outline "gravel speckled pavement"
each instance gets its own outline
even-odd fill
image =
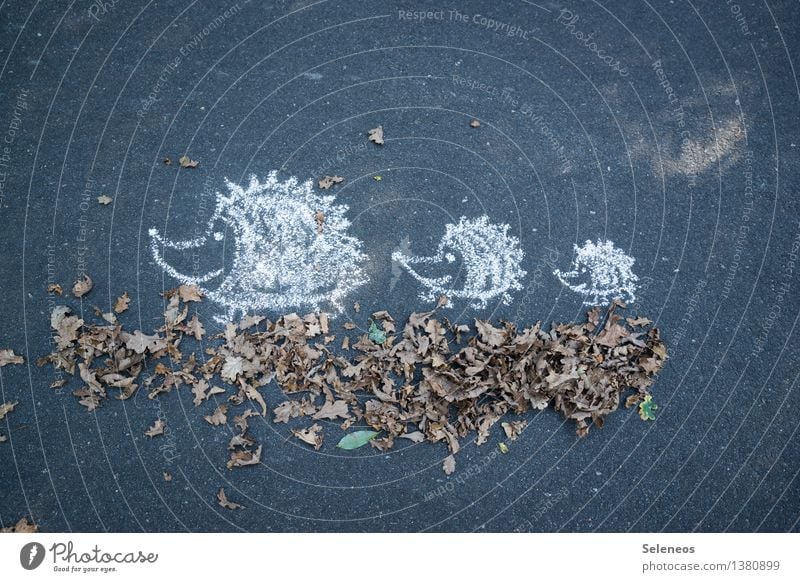
[[[800,359],[797,351],[800,277],[800,201],[798,197],[800,4],[785,0],[765,3],[465,1],[455,7],[435,2],[113,2],[45,3],[28,1],[0,2],[0,187],[2,285],[0,348],[13,348],[26,362],[0,368],[0,402],[19,401],[0,427],[0,527],[27,515],[45,531],[798,531],[800,516]],[[348,207],[349,234],[363,242],[365,283],[348,293],[336,325],[350,320],[363,331],[373,310],[387,309],[399,318],[430,307],[418,282],[391,254],[433,255],[448,225],[485,215],[519,239],[525,276],[506,305],[495,295],[481,309],[462,299],[448,311],[452,320],[573,321],[585,317],[583,297],[562,284],[552,272],[569,270],[576,244],[608,239],[636,261],[637,289],[628,311],[656,321],[671,355],[652,389],[658,419],[644,423],[634,410],[621,409],[583,439],[552,409],[530,413],[525,432],[501,455],[499,425],[481,448],[466,439],[454,474],[443,474],[444,444],[402,442],[386,454],[368,447],[350,452],[335,449],[336,427],[318,452],[290,437],[292,425],[250,421],[265,449],[260,466],[226,470],[228,432],[204,423],[185,388],[151,401],[143,390],[127,402],[111,400],[89,413],[71,395],[81,380],[53,391],[54,370],[34,363],[51,350],[50,309],[64,303],[88,320],[127,290],[132,307],[119,318],[126,326],[151,331],[165,308],[159,293],[178,284],[150,254],[150,228],[176,241],[200,236],[228,179],[245,187],[252,173],[264,179],[271,170],[303,180],[338,174],[346,179],[326,192]],[[231,265],[230,231],[200,252],[172,252],[176,269],[198,273]],[[67,290],[83,272],[94,278],[94,290],[82,299],[48,296],[47,284],[57,281]],[[197,308],[210,333],[218,333],[219,306],[208,300]],[[167,420],[167,434],[151,440],[143,434],[158,416]],[[228,511],[215,503],[219,487],[245,510]],[[368,142],[367,131],[382,125],[384,145]],[[176,159],[186,152],[199,166],[182,170]],[[275,389],[264,392],[271,407],[280,401]]]

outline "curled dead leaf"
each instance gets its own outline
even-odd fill
[[[151,438],[165,434],[166,424],[162,419],[157,419],[149,429],[145,431],[145,435]]]
[[[194,169],[199,166],[199,162],[191,159],[189,156],[184,154],[178,160],[181,168]]]
[[[204,416],[204,419],[210,424],[216,426],[224,425],[227,421],[228,404],[222,404],[217,406],[213,413],[209,415]]]
[[[88,275],[84,274],[82,278],[77,280],[73,285],[72,289],[72,293],[76,298],[80,298],[84,296],[90,292],[93,287],[93,281]]]
[[[381,125],[368,131],[369,140],[378,145],[384,145],[384,134],[382,125]]]
[[[242,509],[245,507],[243,505],[233,502],[229,501],[227,497],[223,488],[220,488],[217,494],[217,501],[220,506],[227,509],[232,510]]]
[[[321,448],[323,440],[322,427],[315,423],[310,427],[300,430],[293,430],[292,432],[296,438],[312,446],[317,450]]]
[[[24,363],[24,359],[21,355],[16,355],[12,349],[0,349],[0,367],[8,365],[16,365]]]

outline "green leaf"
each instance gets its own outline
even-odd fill
[[[500,442],[498,445],[499,449],[502,452],[500,453],[506,454],[509,452],[509,448],[508,447],[504,442]]]
[[[382,344],[387,340],[386,333],[380,329],[374,321],[370,320],[370,326],[368,332],[368,336],[370,340],[377,344]]]
[[[365,445],[379,434],[377,431],[355,431],[344,436],[336,446],[345,450],[350,450],[358,448]]]
[[[659,407],[652,401],[652,395],[647,394],[644,399],[639,405],[639,414],[642,420],[655,420],[655,415],[654,411]]]

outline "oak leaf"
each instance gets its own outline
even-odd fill
[[[211,415],[204,416],[204,418],[210,425],[218,426],[226,424],[227,420],[227,415],[228,405],[223,403],[217,407]]]
[[[368,131],[369,140],[378,145],[384,145],[384,137],[383,128],[380,124],[379,126]]]
[[[146,430],[145,435],[151,438],[165,434],[166,424],[162,419],[156,419],[153,425]]]

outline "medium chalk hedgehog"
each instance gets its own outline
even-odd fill
[[[362,242],[347,234],[350,223],[345,216],[348,206],[334,204],[335,196],[319,196],[314,193],[311,180],[300,184],[295,177],[281,182],[273,170],[262,183],[254,175],[246,189],[226,180],[229,196],[217,192],[216,208],[201,237],[187,241],[175,242],[162,237],[156,229],[150,229],[152,255],[158,264],[169,274],[184,284],[198,285],[208,298],[224,307],[229,322],[238,314],[255,311],[285,312],[290,309],[319,309],[324,305],[340,311],[345,296],[366,282],[367,278],[360,265],[367,257],[361,252]],[[203,248],[212,237],[216,240],[232,237],[234,246],[232,267],[228,270],[220,269],[198,276],[189,276],[176,270],[163,258],[162,249],[169,248],[178,250]]]
[[[595,244],[588,239],[582,247],[574,245],[575,256],[570,271],[564,272],[556,269],[553,274],[565,285],[575,292],[585,296],[583,304],[589,306],[609,304],[614,298],[634,302],[638,278],[632,271],[635,259],[625,254],[622,250],[615,248],[612,241],[598,240]]]
[[[459,298],[469,300],[472,307],[479,309],[485,308],[490,300],[496,298],[508,305],[511,301],[510,291],[521,289],[520,279],[527,274],[520,267],[523,256],[518,239],[508,235],[509,225],[505,224],[499,225],[490,223],[487,215],[474,219],[461,218],[458,224],[448,224],[434,256],[410,256],[400,251],[392,253],[392,260],[407,270],[424,288],[419,297],[425,301],[433,301],[440,295],[445,295],[450,299]],[[461,272],[464,276],[463,284],[459,282]]]

